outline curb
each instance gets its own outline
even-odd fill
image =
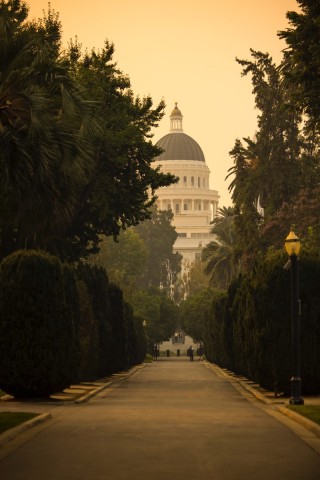
[[[300,414],[285,407],[278,407],[278,410],[283,414],[289,417],[306,428],[311,431],[320,438],[320,425],[319,425],[306,417]]]
[[[129,378],[130,377],[139,370],[146,367],[146,366],[150,364],[144,363],[133,367],[127,371],[125,372],[119,372],[119,374],[124,374],[122,377],[116,378],[110,380],[105,384],[95,389],[94,389],[81,397],[75,400],[74,403],[79,404],[81,404],[87,401],[107,388],[111,386],[116,383],[119,383]]]
[[[223,376],[230,381],[234,381],[238,383],[240,385],[246,390],[259,400],[266,404],[271,405],[275,404],[274,403],[274,402],[268,399],[260,392],[253,387],[249,385],[245,382],[233,375],[230,375],[229,373],[218,366],[214,364],[212,364],[207,361],[206,360],[205,365],[215,371],[217,371]]]
[[[0,435],[0,447],[4,445],[14,439],[19,435],[24,432],[52,418],[52,413],[44,413],[37,416],[21,424],[16,427],[12,428]],[[118,372],[123,375],[117,378],[112,379],[105,384],[91,391],[79,398],[70,403],[81,404],[85,402],[105,389],[109,387],[113,384],[122,382],[130,377],[138,371],[150,364],[144,363],[133,367],[125,372]],[[11,398],[10,396],[7,397]]]
[[[45,413],[37,416],[5,432],[0,435],[0,446],[2,446],[14,439],[19,435],[24,432],[48,420],[53,417],[51,413]]]
[[[248,391],[255,397],[259,400],[268,405],[272,405],[276,406],[277,410],[303,426],[316,435],[320,438],[320,425],[307,418],[300,414],[289,409],[284,406],[277,406],[275,401],[272,401],[267,398],[260,392],[253,387],[249,385],[245,382],[224,370],[220,367],[207,361],[206,360],[205,365],[210,368],[214,371],[218,372],[228,380],[230,381],[234,381],[241,385],[244,389]],[[283,401],[280,403],[285,404],[285,402]]]

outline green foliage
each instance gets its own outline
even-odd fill
[[[294,199],[301,185],[302,173],[302,163],[300,159],[303,143],[300,136],[299,128],[301,120],[299,111],[291,105],[289,92],[283,84],[281,72],[269,55],[251,49],[252,60],[236,60],[243,67],[242,76],[251,75],[256,107],[259,111],[258,119],[258,129],[254,139],[247,137],[241,141],[237,138],[235,145],[230,154],[234,161],[234,166],[230,168],[228,177],[233,177],[229,187],[235,207],[235,225],[239,236],[238,244],[245,257],[253,257],[256,251],[264,251],[266,246],[261,240],[260,232],[263,224],[276,214],[281,207]]]
[[[126,301],[131,302],[135,289],[145,289],[152,287],[165,289],[170,294],[181,268],[181,255],[173,252],[173,247],[177,234],[171,223],[173,217],[172,212],[164,211],[159,211],[153,206],[151,219],[143,221],[135,227],[128,229],[120,234],[116,243],[109,237],[103,237],[99,254],[90,257],[91,262],[104,267],[107,271],[111,281],[120,287],[123,291]]]
[[[24,2],[10,0],[1,3],[0,14],[0,34],[1,38],[0,57],[0,152],[1,189],[0,225],[1,231],[0,253],[2,257],[20,248],[42,248],[60,244],[55,238],[60,236],[72,218],[81,192],[92,169],[92,146],[88,137],[87,125],[93,123],[91,103],[83,100],[78,84],[71,78],[67,62],[59,56],[57,49],[60,32],[60,24],[54,13],[49,10],[48,16],[42,22],[30,24],[25,23],[27,11]]]
[[[301,189],[292,203],[285,203],[275,216],[269,218],[261,229],[262,238],[264,242],[277,248],[283,247],[284,240],[293,226],[296,233],[302,241],[303,249],[315,254],[318,250],[318,239],[320,232],[320,226],[318,218],[318,214],[320,206],[320,189],[318,186],[312,189]]]
[[[129,366],[132,366],[143,361],[145,357],[146,353],[147,344],[146,343],[146,338],[142,319],[134,316],[133,310],[131,306],[125,303],[125,315],[126,321],[128,325],[128,362]]]
[[[287,405],[287,408],[303,416],[320,425],[320,406],[318,405]]]
[[[286,392],[290,391],[291,365],[291,310],[290,273],[282,268],[287,259],[282,252],[274,252],[265,260],[257,261],[253,271],[240,277],[230,285],[227,294],[213,300],[212,308],[205,327],[204,344],[207,358],[222,366],[244,375],[265,387],[272,390],[276,381],[280,390]],[[302,385],[304,393],[319,393],[320,378],[319,374],[320,360],[319,353],[320,331],[320,303],[318,299],[320,264],[319,258],[307,253],[301,257],[300,296],[302,305],[301,330]]]
[[[59,259],[46,253],[32,250],[17,252],[6,258],[0,265],[0,353],[1,357],[0,378],[0,387],[6,392],[18,397],[43,397],[64,389],[72,383],[96,379],[127,368],[143,361],[146,353],[146,339],[142,320],[133,315],[133,309],[123,301],[121,290],[109,283],[106,273],[103,269],[85,264],[80,264],[76,268],[60,263]]]
[[[136,231],[132,228],[121,232],[116,243],[112,237],[103,237],[102,241],[100,245],[100,250],[99,254],[90,257],[90,262],[106,269],[111,282],[119,286],[122,290],[127,301],[130,301],[139,279],[145,273],[147,258],[147,247]]]
[[[223,210],[220,209],[220,215],[215,218],[213,222],[214,225],[211,231],[215,239],[207,245],[202,252],[202,259],[205,263],[205,273],[211,275],[210,284],[218,288],[227,288],[233,278],[238,275],[240,268],[239,259],[240,255],[239,248],[239,242],[240,238],[235,225],[235,216],[234,209],[230,207],[226,210],[225,206]]]
[[[110,305],[108,289],[109,285],[108,279],[106,273],[103,269],[85,264],[79,264],[76,270],[76,275],[78,279],[77,284],[79,291],[80,306],[81,310],[80,319],[81,363],[81,378],[88,380],[104,376],[111,372],[111,355],[110,351],[111,345]]]
[[[278,33],[279,37],[286,41],[287,47],[284,51],[284,59],[282,64],[282,68],[286,82],[286,88],[290,89],[292,100],[298,109],[302,110],[308,117],[308,127],[314,131],[319,130],[320,110],[320,94],[319,75],[318,75],[320,63],[320,5],[318,1],[298,0],[297,2],[301,10],[300,14],[291,10],[286,14],[291,26],[285,30]]]
[[[152,352],[152,346],[156,343],[168,340],[173,334],[177,324],[178,318],[178,308],[174,303],[164,292],[157,289],[150,289],[147,291],[136,291],[136,292],[132,300],[132,304],[136,315],[143,320],[145,327],[145,332],[147,337],[148,347],[148,351]]]
[[[25,422],[39,415],[39,414],[35,413],[25,412],[14,412],[10,411],[12,412],[0,412],[0,434]]]
[[[110,319],[111,325],[111,334],[112,338],[111,353],[111,362],[113,371],[119,371],[128,368],[129,364],[128,355],[128,327],[125,321],[125,308],[122,291],[115,284],[109,284],[109,294],[111,313]]]
[[[179,316],[180,324],[183,329],[194,341],[203,343],[205,323],[210,311],[211,305],[214,297],[215,299],[219,292],[208,287],[188,296],[180,305],[179,312]]]
[[[50,7],[44,18],[36,22],[27,22],[28,9],[23,1],[9,0],[0,4],[0,192],[0,258],[20,248],[42,248],[58,255],[61,259],[77,260],[97,251],[101,234],[117,236],[121,230],[150,217],[149,209],[155,201],[154,191],[173,182],[174,176],[152,169],[151,162],[160,151],[150,142],[151,131],[162,117],[164,105],[162,101],[155,109],[150,96],[143,99],[135,98],[130,88],[130,80],[116,66],[112,59],[114,51],[113,45],[107,42],[99,54],[94,51],[82,55],[78,44],[72,42],[68,52],[60,52],[61,26],[58,16]]]
[[[17,397],[34,397],[47,396],[68,386],[77,379],[77,326],[74,322],[74,318],[65,316],[66,309],[65,305],[66,297],[63,286],[65,279],[62,267],[58,259],[45,253],[30,251],[18,251],[5,259],[0,266],[0,350],[1,363],[0,376],[0,385],[3,390]]]
[[[233,356],[232,333],[232,322],[230,318],[228,304],[230,304],[227,293],[221,291],[220,294],[214,297],[211,307],[208,312],[204,324],[204,334],[203,339],[206,358],[211,361],[231,370],[234,368]]]
[[[143,240],[147,250],[147,259],[145,269],[138,283],[138,287],[143,289],[152,287],[165,289],[169,295],[172,288],[176,281],[181,270],[181,264],[182,256],[178,253],[173,253],[173,247],[178,235],[175,229],[172,225],[173,215],[172,211],[164,210],[162,211],[153,206],[152,215],[150,219],[140,223],[134,229]]]
[[[93,50],[82,55],[74,55],[74,48],[69,52],[73,74],[85,92],[85,98],[89,101],[94,101],[96,107],[94,113],[95,124],[99,126],[93,133],[92,140],[94,147],[94,169],[83,191],[76,215],[68,232],[71,238],[79,238],[84,248],[91,241],[91,251],[95,251],[101,234],[117,236],[121,230],[137,224],[150,217],[150,208],[155,200],[154,192],[157,188],[171,184],[174,180],[174,176],[152,169],[151,162],[160,151],[151,143],[151,129],[156,126],[163,115],[164,106],[163,101],[154,109],[151,97],[135,98],[131,90],[129,77],[121,72],[113,61],[114,46],[106,40],[104,48],[97,53]],[[80,255],[86,255],[86,249]]]
[[[113,371],[119,371],[127,368],[144,360],[146,352],[146,337],[143,325],[143,320],[135,313],[130,305],[124,301],[122,292],[115,284],[109,284],[109,294],[111,313],[110,311],[111,333],[110,362]]]

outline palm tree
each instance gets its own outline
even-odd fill
[[[231,280],[239,273],[239,257],[238,246],[239,238],[234,225],[235,216],[233,207],[224,207],[218,210],[219,216],[213,221],[214,225],[211,232],[215,236],[215,240],[211,242],[203,249],[202,256],[202,260],[206,263],[204,272],[211,275],[211,284],[219,288],[225,288],[229,285]]]
[[[3,256],[18,248],[43,246],[54,232],[60,231],[66,225],[74,210],[80,185],[84,183],[90,171],[92,153],[88,141],[90,130],[86,127],[90,124],[86,119],[90,114],[90,104],[82,100],[80,90],[69,74],[67,61],[58,55],[59,22],[55,13],[49,10],[48,16],[40,23],[29,24],[25,22],[28,11],[24,3],[14,0],[0,3],[0,185],[1,189],[0,226],[1,237],[0,256]]]

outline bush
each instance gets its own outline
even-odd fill
[[[109,294],[111,314],[110,316],[112,343],[111,347],[112,371],[114,372],[126,369],[129,367],[128,351],[128,327],[125,314],[125,309],[122,292],[115,284],[109,284]]]
[[[111,354],[111,331],[109,291],[108,278],[104,269],[86,264],[80,264],[75,271],[80,301],[80,378],[84,381],[92,380],[109,374],[113,372]]]
[[[40,251],[18,251],[3,260],[0,266],[0,356],[1,360],[0,375],[0,386],[4,391],[17,397],[46,397],[69,386],[77,377],[77,326],[68,304],[68,297],[65,293],[66,272],[57,258]]]
[[[273,390],[276,381],[279,390],[289,393],[292,372],[291,321],[291,309],[290,272],[284,271],[283,266],[287,259],[281,252],[258,263],[253,271],[240,277],[230,285],[226,297],[213,298],[212,306],[205,325],[204,347],[207,358],[223,367],[244,375],[268,389]],[[302,305],[301,328],[301,372],[303,393],[320,393],[320,301],[319,297],[320,283],[320,259],[306,254],[300,259],[300,296]]]

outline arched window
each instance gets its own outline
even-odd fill
[[[201,180],[199,176],[198,178],[198,185],[199,189],[201,185]]]
[[[191,180],[191,186],[194,187],[194,178],[192,175]]]
[[[184,185],[187,185],[187,177],[185,176],[184,175],[183,180]]]

